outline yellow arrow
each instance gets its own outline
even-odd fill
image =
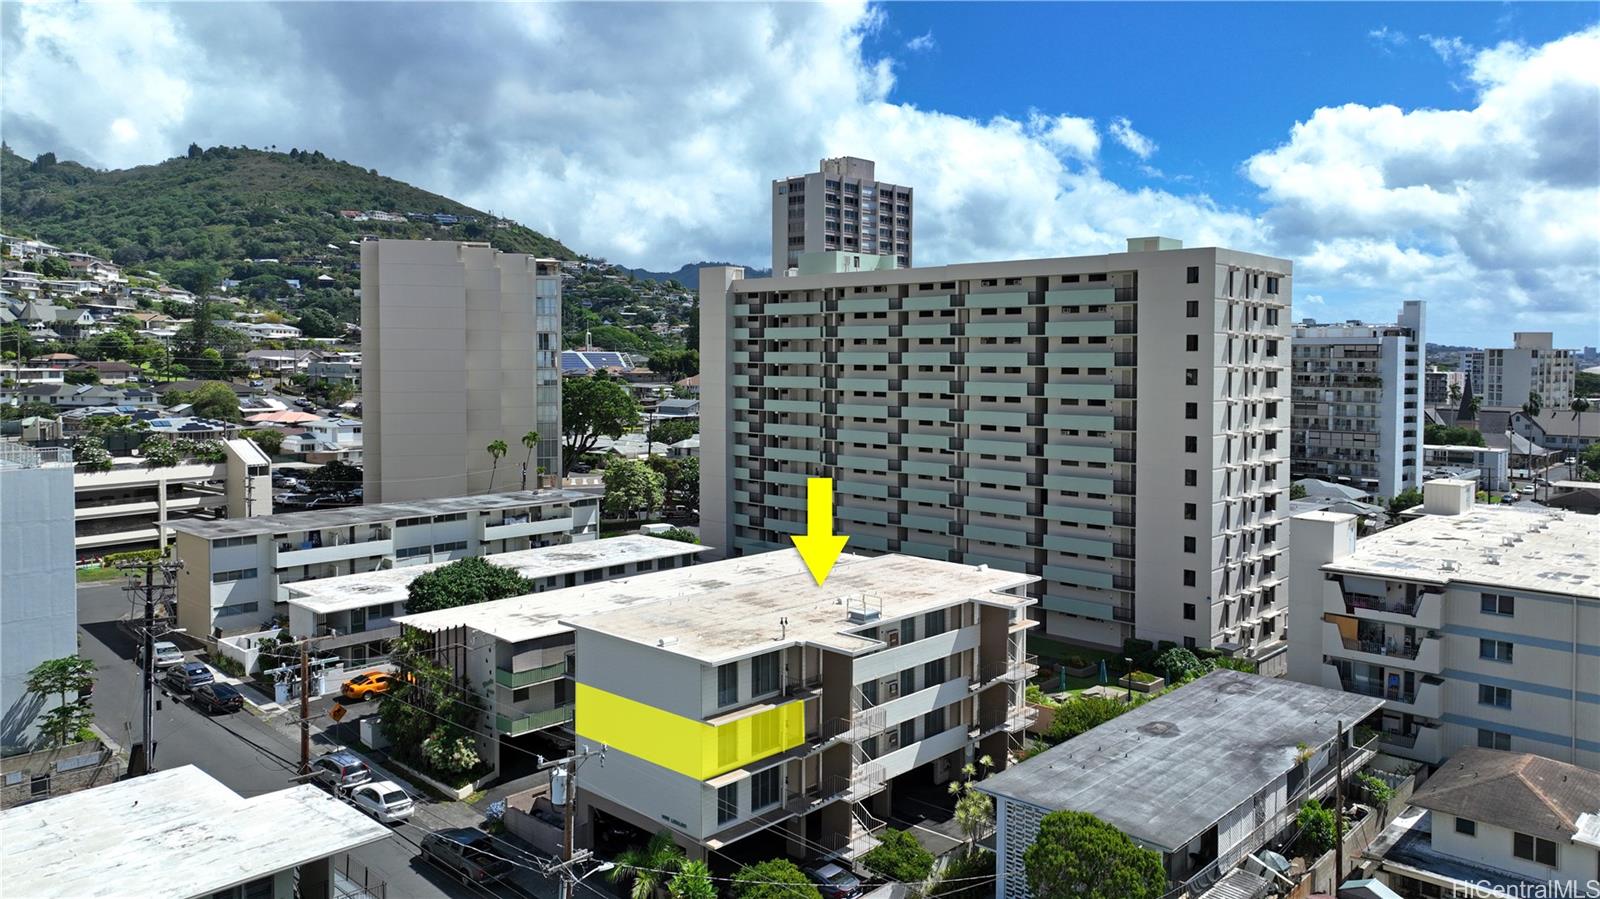
[[[813,478],[807,480],[807,503],[808,533],[804,536],[791,535],[792,540],[819,586],[823,584],[830,573],[849,538],[833,535],[832,492],[832,478]]]

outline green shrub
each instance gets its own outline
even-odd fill
[[[1116,699],[1099,696],[1080,696],[1059,704],[1055,709],[1053,720],[1045,735],[1046,741],[1053,745],[1066,741],[1116,717],[1135,706]]]
[[[1248,659],[1225,656],[1220,656],[1209,661],[1216,668],[1233,670],[1253,674],[1258,673],[1258,666],[1256,662]]]
[[[1308,799],[1301,807],[1296,816],[1296,825],[1300,832],[1298,846],[1308,859],[1318,859],[1333,848],[1335,840],[1334,812],[1330,809],[1324,808],[1317,799]]]
[[[1165,674],[1171,683],[1177,684],[1198,678],[1211,669],[1211,663],[1202,661],[1190,650],[1175,646],[1162,651],[1154,660],[1151,667]]]
[[[994,879],[996,860],[994,853],[984,849],[979,849],[968,854],[951,857],[939,872],[938,880],[929,895],[942,899],[982,899],[995,895]]]
[[[918,884],[926,880],[932,872],[935,857],[920,845],[913,836],[903,830],[887,828],[878,835],[879,843],[860,858],[864,867],[889,881],[912,884]]]
[[[1090,663],[1083,656],[1073,655],[1065,658],[1062,663],[1066,667],[1070,669],[1082,669],[1088,667]]]
[[[1381,779],[1369,773],[1364,773],[1357,775],[1356,779],[1365,792],[1370,801],[1380,809],[1386,807],[1395,795],[1395,790],[1387,783]]]

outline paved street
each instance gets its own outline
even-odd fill
[[[267,721],[247,710],[224,716],[207,716],[170,697],[158,694],[162,706],[154,713],[158,769],[194,764],[246,797],[290,787],[298,763],[299,743],[287,712]],[[546,899],[555,895],[555,887],[527,869],[519,870],[514,883],[494,889],[457,883],[415,857],[422,835],[432,829],[463,825],[470,811],[462,804],[443,804],[420,798],[414,821],[396,829],[393,838],[350,853],[350,878],[356,883],[385,884],[384,899],[426,899],[430,897],[535,896]],[[82,586],[78,592],[81,654],[94,661],[98,669],[94,695],[95,723],[125,748],[138,741],[141,692],[134,640],[115,623],[127,613],[128,603],[119,583]],[[313,755],[324,748],[314,732]],[[507,856],[516,857],[515,848],[503,843]],[[344,870],[344,858],[335,862]]]

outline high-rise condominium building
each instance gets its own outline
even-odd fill
[[[1436,765],[1468,746],[1532,753],[1600,770],[1600,585],[1595,584],[1595,547],[1600,544],[1600,519],[1581,514],[1474,504],[1475,482],[1437,479],[1424,485],[1423,516],[1358,541],[1356,516],[1322,511],[1295,516],[1290,589],[1291,640],[1288,674],[1295,680],[1382,698],[1385,703],[1380,745],[1384,752]]]
[[[1354,321],[1341,324],[1319,324],[1308,320],[1295,326],[1292,358],[1293,392],[1291,464],[1294,476],[1346,483],[1385,498],[1421,485],[1425,347],[1425,303],[1407,300],[1395,324],[1370,324]]]
[[[560,463],[560,271],[557,261],[496,251],[484,242],[369,240],[362,244],[362,304],[365,501],[392,502],[485,493],[492,487],[522,487],[520,440],[531,431],[540,434],[534,464],[555,473]],[[485,448],[498,439],[512,450],[498,467]],[[535,485],[536,467],[526,474]]]
[[[1538,393],[1543,408],[1567,409],[1574,394],[1576,370],[1570,351],[1553,348],[1553,334],[1549,332],[1514,332],[1512,348],[1483,350],[1482,383],[1474,382],[1475,389],[1480,389],[1484,407],[1520,407],[1529,400],[1530,393]]]
[[[906,268],[912,265],[913,188],[876,181],[874,161],[850,157],[821,160],[820,171],[773,181],[772,223],[773,271],[775,278],[798,266],[801,254],[834,250],[867,255],[892,256],[899,267]]]
[[[1032,589],[1047,633],[1113,646],[1130,636],[1269,654],[1282,639],[1281,552],[1288,546],[1290,261],[1217,248],[1182,249],[1177,240],[1134,239],[1125,253],[743,281],[740,268],[702,269],[702,529],[707,544],[738,554],[782,547],[806,528],[806,480],[814,475],[833,477],[838,532],[849,535],[851,552],[896,552],[1025,572],[1042,578]]]

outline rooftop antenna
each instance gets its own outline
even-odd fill
[[[787,617],[785,616],[780,617],[780,626],[781,634],[780,639],[786,639],[787,621]]]

